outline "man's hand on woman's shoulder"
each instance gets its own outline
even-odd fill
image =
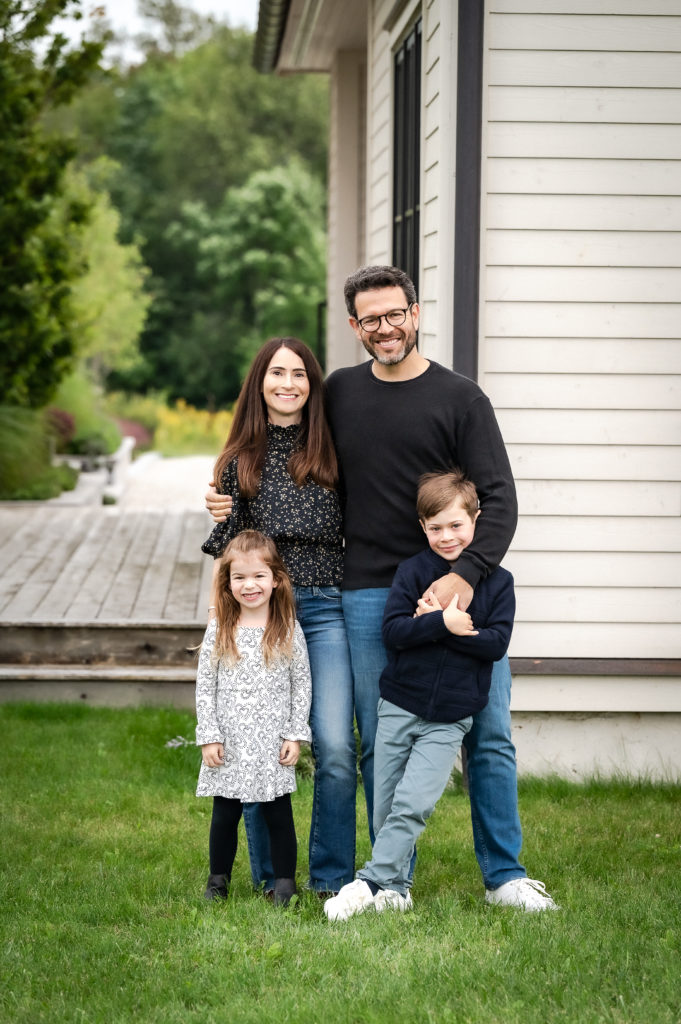
[[[212,479],[209,484],[209,490],[205,496],[205,506],[215,522],[224,522],[231,515],[232,505],[232,499],[230,495],[226,495],[218,494],[215,488],[215,483]]]

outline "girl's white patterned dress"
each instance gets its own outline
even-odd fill
[[[217,663],[212,656],[218,623],[213,619],[208,625],[200,651],[196,685],[197,745],[221,741],[225,749],[225,764],[219,768],[201,767],[196,792],[197,796],[220,796],[248,802],[266,802],[296,790],[295,767],[279,765],[279,752],[284,739],[309,741],[311,736],[308,722],[311,692],[310,673],[306,643],[299,622],[295,622],[293,652],[290,659],[281,659],[269,667],[265,665],[262,648],[263,627],[237,627],[236,643],[242,658],[232,666],[222,659]]]

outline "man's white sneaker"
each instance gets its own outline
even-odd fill
[[[395,890],[387,889],[382,889],[377,892],[374,901],[374,906],[377,913],[380,913],[387,909],[393,909],[402,912],[413,910],[413,903],[411,895],[408,891],[405,897]]]
[[[375,899],[368,884],[363,879],[357,879],[342,887],[336,896],[326,900],[323,906],[324,912],[329,921],[346,920],[356,914],[360,914],[374,906]]]
[[[486,890],[485,899],[488,904],[517,907],[529,912],[560,909],[546,890],[544,883],[524,877],[512,879],[495,890]]]

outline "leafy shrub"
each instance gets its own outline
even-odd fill
[[[19,486],[10,494],[4,494],[4,487],[0,491],[0,496],[4,499],[10,498],[14,500],[44,500],[56,497],[63,491],[71,490],[75,488],[78,478],[78,471],[67,465],[47,466],[39,475]]]
[[[139,452],[151,449],[153,444],[153,436],[145,426],[138,421],[116,417],[116,423],[123,436],[133,437],[135,440],[135,452]]]
[[[106,412],[117,420],[132,421],[142,425],[152,437],[158,425],[161,412],[167,408],[166,396],[162,393],[132,394],[120,391],[114,391],[106,394],[103,399]]]
[[[71,415],[75,422],[75,432],[67,451],[90,456],[109,454],[117,449],[121,440],[120,432],[116,424],[104,410],[102,398],[99,391],[80,369],[67,377],[61,382],[56,399],[56,404]]]
[[[222,447],[230,430],[232,419],[232,410],[213,413],[206,410],[198,410],[179,399],[173,408],[162,407],[159,414],[159,421],[154,440],[154,447],[164,455],[173,456],[196,454],[216,454]]]
[[[35,500],[56,497],[63,489],[72,489],[77,481],[78,473],[69,467],[54,467],[50,466],[51,432],[46,416],[42,413],[20,407],[2,406],[0,410],[0,500]]]
[[[56,443],[56,448],[58,452],[65,452],[69,443],[71,442],[75,434],[76,426],[74,417],[69,413],[62,409],[55,407],[50,407],[45,412],[47,424],[55,439]]]

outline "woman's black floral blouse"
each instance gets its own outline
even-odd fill
[[[338,494],[310,481],[300,487],[296,486],[287,470],[288,461],[296,445],[299,432],[299,425],[283,427],[267,424],[267,452],[258,493],[253,499],[244,499],[239,496],[236,459],[230,463],[223,474],[220,491],[233,497],[233,513],[226,522],[217,524],[202,547],[204,553],[219,557],[231,539],[245,529],[257,529],[274,540],[294,586],[340,586],[342,579],[342,519]]]

